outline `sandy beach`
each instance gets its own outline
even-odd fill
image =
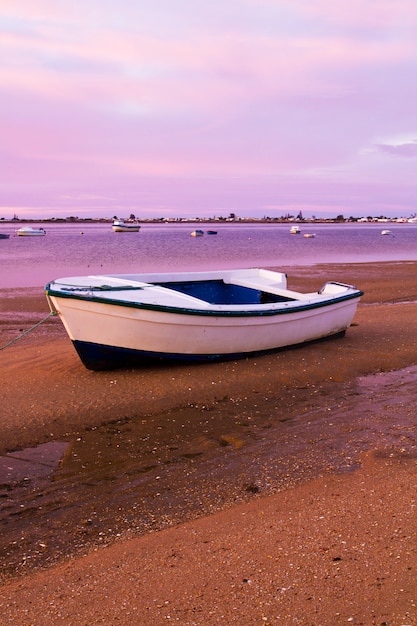
[[[36,329],[0,352],[2,381],[0,454],[4,457],[22,449],[54,442],[68,442],[70,453],[81,458],[83,441],[91,452],[99,444],[107,448],[134,436],[144,443],[108,480],[102,466],[84,482],[85,499],[76,510],[74,502],[83,492],[68,468],[58,468],[49,484],[51,510],[47,513],[37,479],[0,484],[2,577],[0,597],[0,624],[183,624],[358,625],[417,626],[416,402],[417,346],[417,262],[396,262],[324,266],[288,269],[290,289],[317,290],[328,278],[354,284],[365,292],[347,337],[243,361],[193,366],[176,365],[96,373],[83,368],[57,317],[50,317]],[[46,300],[38,289],[3,290],[0,306],[0,348],[49,315]],[[150,469],[137,478],[137,464]],[[107,438],[97,442],[105,428]]]

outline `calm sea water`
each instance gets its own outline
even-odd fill
[[[364,262],[398,260],[417,260],[417,224],[333,224],[301,225],[302,235],[290,235],[288,224],[233,224],[197,225],[205,231],[204,237],[191,237],[192,224],[143,224],[140,233],[113,233],[110,224],[46,224],[46,237],[14,237],[15,226],[8,224],[1,225],[1,232],[10,233],[10,239],[0,240],[0,288],[21,287],[42,287],[49,281],[59,277],[87,274],[130,273],[150,271],[179,271],[247,267],[271,267],[309,265],[320,263]],[[390,228],[391,236],[380,236],[383,228]],[[207,235],[206,230],[216,228],[218,235]],[[315,233],[315,238],[305,239],[302,233]]]

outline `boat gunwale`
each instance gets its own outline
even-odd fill
[[[213,308],[219,305],[206,304],[212,308],[193,308],[151,303],[135,302],[97,296],[91,293],[99,287],[85,287],[89,293],[85,295],[54,290],[49,282],[45,287],[46,296],[51,297],[83,301],[143,310],[155,311],[163,313],[209,317],[257,317],[272,316],[298,313],[331,306],[347,301],[357,299],[363,296],[363,292],[353,287],[349,286],[354,291],[337,296],[333,294],[326,299],[295,304],[296,301],[285,303],[275,303],[275,307],[268,307],[268,303],[256,305],[257,309],[250,309],[242,310],[241,305],[221,305],[220,306],[237,307],[233,309],[225,309]],[[143,290],[143,286],[133,287],[129,290]]]

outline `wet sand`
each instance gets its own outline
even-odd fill
[[[27,507],[31,524],[21,524],[22,512],[2,516],[4,546],[0,623],[31,624],[137,623],[162,624],[172,620],[182,624],[416,624],[416,553],[415,520],[416,452],[413,383],[417,361],[417,263],[379,263],[362,265],[318,266],[311,280],[309,268],[288,269],[290,288],[318,289],[327,278],[353,283],[365,291],[353,324],[344,338],[249,360],[197,366],[175,366],[96,373],[84,369],[57,319],[52,317],[27,336],[0,352],[2,377],[0,454],[49,442],[70,441],[73,453],[76,440],[97,444],[96,430],[115,442],[127,427],[140,423],[136,441],[145,441],[133,463],[150,468],[145,481],[132,481],[133,466],[123,465],[105,488],[96,473],[94,490],[101,523],[86,508],[77,513],[78,535],[68,521],[74,517],[70,492],[58,508],[70,510],[68,517],[42,517],[38,489],[27,501],[27,485],[8,487],[2,492],[4,504]],[[32,290],[4,290],[0,312],[0,346],[48,315],[45,297]],[[69,552],[56,544],[58,532],[42,540],[45,525],[52,520],[71,539]],[[61,483],[71,492],[75,485],[66,474]],[[128,481],[130,496],[119,496]],[[36,559],[35,552],[51,556]],[[12,559],[11,544],[18,546]]]

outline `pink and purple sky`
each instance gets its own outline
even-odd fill
[[[0,217],[8,219],[16,213],[20,218],[137,216],[142,217],[209,217],[235,214],[242,217],[274,217],[302,212],[305,217],[364,216],[411,216],[417,209],[417,1],[405,0],[185,0],[0,0],[0,182]]]

